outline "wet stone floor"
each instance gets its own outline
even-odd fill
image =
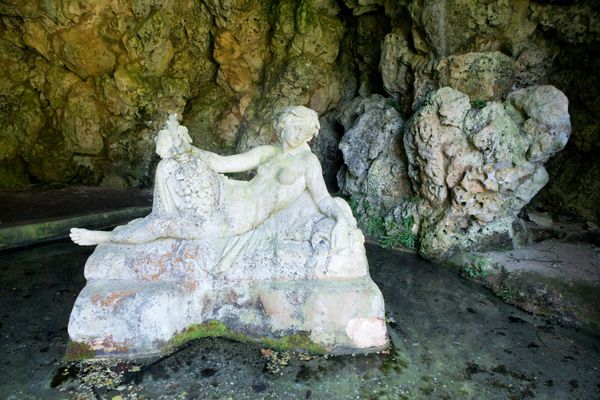
[[[505,304],[490,293],[466,282],[451,272],[410,255],[371,246],[367,248],[372,275],[384,294],[392,346],[389,351],[379,354],[312,358],[299,354],[279,353],[253,345],[212,338],[192,342],[172,355],[157,360],[65,363],[62,358],[67,340],[68,317],[77,294],[84,284],[83,265],[91,251],[63,241],[42,246],[0,253],[0,399],[381,399],[600,399],[600,339],[524,313]]]

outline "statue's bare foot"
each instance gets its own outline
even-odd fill
[[[110,242],[111,236],[111,232],[99,231],[94,231],[86,229],[78,228],[72,228],[70,231],[70,237],[72,241],[81,246],[86,246],[97,245],[97,244]]]

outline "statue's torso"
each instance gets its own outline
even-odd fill
[[[305,171],[306,165],[304,152],[293,157],[284,153],[280,147],[275,147],[271,155],[262,162],[257,169],[257,174],[253,179],[247,182],[228,180],[225,186],[224,204],[233,215],[233,219],[239,222],[239,229],[246,230],[258,225],[271,215],[287,206],[297,198],[306,188]]]

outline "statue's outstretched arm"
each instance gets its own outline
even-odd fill
[[[275,149],[273,146],[259,146],[244,153],[228,156],[223,156],[207,151],[196,148],[193,148],[194,153],[204,159],[209,165],[212,170],[219,173],[243,172],[257,168],[268,156],[272,154]]]

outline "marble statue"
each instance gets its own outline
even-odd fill
[[[76,301],[69,323],[71,340],[89,345],[98,356],[151,354],[159,352],[171,338],[191,325],[217,320],[233,330],[254,337],[277,338],[302,332],[328,352],[339,353],[380,349],[387,344],[383,299],[379,290],[369,277],[363,237],[346,201],[329,196],[323,180],[320,164],[307,142],[318,134],[319,123],[316,111],[300,106],[286,108],[273,122],[280,139],[280,145],[260,146],[242,154],[223,156],[193,147],[187,130],[173,114],[156,137],[156,152],[161,158],[156,170],[153,207],[149,215],[108,232],[73,228],[70,236],[77,245],[99,245],[85,264],[87,284]],[[255,176],[249,181],[231,179],[222,174],[256,170]]]

